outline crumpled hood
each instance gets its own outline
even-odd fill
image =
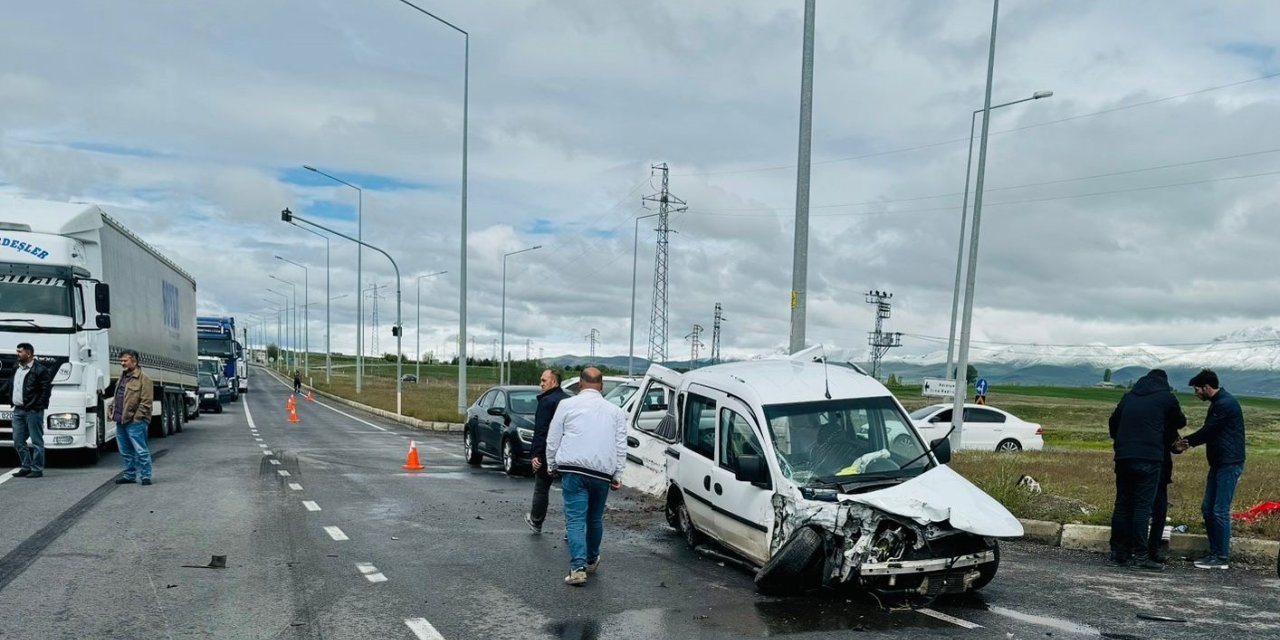
[[[837,497],[842,502],[849,501],[863,504],[891,514],[911,519],[921,525],[947,521],[955,529],[983,536],[1003,538],[1021,537],[1024,533],[1021,523],[1002,505],[948,466],[940,465],[917,477],[890,488],[863,494],[842,494]]]

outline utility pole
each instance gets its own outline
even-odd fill
[[[373,304],[371,311],[372,319],[371,336],[371,354],[378,354],[379,348],[378,338],[379,328],[379,300],[382,296],[380,289],[388,288],[388,285],[381,285],[375,284],[367,288],[368,295],[372,298]]]
[[[491,354],[492,361],[496,364],[498,361],[498,339],[494,338],[491,341]]]
[[[685,339],[690,341],[691,347],[691,354],[689,368],[691,370],[696,368],[700,348],[705,345],[700,340],[701,333],[705,329],[699,324],[694,324],[691,333],[686,335]]]
[[[589,364],[594,365],[596,357],[596,348],[599,343],[599,331],[593,327],[588,334],[584,337],[588,340],[590,352],[589,353]]]
[[[876,306],[875,330],[868,333],[868,343],[871,349],[872,376],[878,379],[882,359],[889,348],[901,346],[901,332],[883,332],[883,322],[890,317],[891,307],[889,300],[893,297],[892,293],[875,290],[866,293],[865,302]]]
[[[531,360],[531,339],[526,339],[526,349],[525,360],[527,361]]]
[[[712,364],[716,364],[720,362],[721,356],[720,344],[721,340],[721,325],[724,320],[722,310],[722,306],[720,302],[715,302],[713,329],[713,333],[710,358]]]
[[[806,0],[804,16],[797,173],[796,190],[796,206],[794,227],[793,264],[791,299],[790,303],[791,319],[789,351],[795,353],[805,348],[807,293],[807,275],[812,117],[812,102],[816,0]]]
[[[687,210],[686,202],[672,195],[669,190],[669,169],[666,163],[651,166],[651,171],[661,171],[661,187],[659,193],[642,197],[642,203],[656,202],[659,206],[656,245],[652,305],[650,324],[648,361],[660,364],[666,360],[668,344],[668,257],[669,216],[673,212],[682,212]]]

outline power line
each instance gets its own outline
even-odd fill
[[[1160,103],[1280,77],[1278,72],[1226,84],[1213,86],[1187,92],[1071,116],[1053,120],[998,131],[990,132],[988,136],[999,135],[1102,115]],[[822,165],[884,156],[967,142],[970,138],[964,137],[930,143],[857,155],[817,161],[812,161],[812,165]],[[745,169],[676,174],[687,177],[725,175],[762,172],[795,168],[796,164],[791,164]]]
[[[1233,340],[1218,340],[1202,342],[1168,343],[1145,343],[1140,346],[1161,347],[1175,347],[1208,346],[1218,344],[1280,344],[1280,338],[1273,339]],[[1054,344],[1031,342],[1011,342],[970,340],[975,343],[1005,346],[1059,347],[1063,348],[1080,347],[1096,347],[1100,345],[1087,343],[1079,344]],[[905,332],[901,335],[929,341],[946,342],[950,339],[944,337],[909,333]]]

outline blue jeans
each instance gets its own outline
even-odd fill
[[[21,468],[34,472],[42,472],[45,465],[45,452],[43,434],[44,411],[37,411],[15,408],[12,415],[13,445],[19,456]],[[30,448],[26,443],[30,439]]]
[[[604,480],[573,473],[564,473],[561,482],[571,570],[585,568],[588,563],[598,559],[603,535],[603,517],[606,503],[610,490],[610,483]]]
[[[1211,554],[1223,560],[1230,559],[1231,509],[1237,483],[1245,466],[1241,463],[1221,466],[1211,466],[1208,472],[1202,508],[1202,513],[1209,542]]]
[[[116,439],[124,467],[123,477],[127,479],[134,479],[138,477],[144,480],[152,479],[152,459],[148,444],[148,423],[144,421],[136,421],[128,424],[117,423],[116,430]]]

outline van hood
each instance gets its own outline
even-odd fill
[[[952,528],[986,537],[1009,538],[1021,537],[1024,533],[1021,523],[1002,505],[948,466],[940,465],[914,478],[890,488],[863,494],[840,494],[838,501],[860,503],[891,514],[911,519],[922,526],[932,523],[948,522]]]

